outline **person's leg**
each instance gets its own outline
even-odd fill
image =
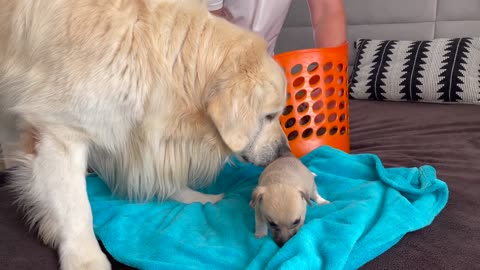
[[[314,35],[315,46],[320,48],[327,47],[334,47],[342,45],[347,40],[346,17],[343,0],[308,0],[308,4],[310,9],[310,14]]]
[[[268,43],[268,48],[271,55],[273,55],[276,42],[288,12],[292,0],[225,0],[223,6],[231,15],[231,21],[237,25],[249,29],[262,35]]]

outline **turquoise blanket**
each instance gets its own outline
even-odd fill
[[[305,226],[280,250],[270,237],[256,239],[254,235],[254,212],[248,204],[262,168],[237,162],[232,165],[227,165],[218,177],[217,182],[204,191],[213,193],[226,192],[226,198],[215,205],[183,204],[171,201],[160,203],[133,203],[113,197],[108,189],[98,177],[90,175],[87,179],[89,197],[93,212],[95,233],[113,257],[124,264],[141,269],[209,269],[356,269],[386,251],[400,240],[405,234],[428,226],[447,203],[448,195],[447,185],[436,177],[436,171],[430,165],[417,168],[385,168],[377,156],[370,154],[350,155],[324,145],[301,159],[316,175],[316,180],[320,194],[332,202],[327,205],[308,207]]]

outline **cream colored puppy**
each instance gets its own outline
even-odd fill
[[[291,154],[286,154],[279,158],[266,167],[259,179],[259,183],[252,195],[252,199],[250,203],[251,207],[255,208],[255,220],[256,224],[255,233],[256,237],[259,238],[266,236],[269,228],[272,233],[273,240],[281,247],[292,237],[297,233],[304,223],[306,212],[306,204],[312,205],[310,200],[315,201],[318,205],[330,203],[320,196],[317,190],[313,175],[305,165]]]
[[[91,211],[86,190],[85,175],[88,166],[92,167],[117,194],[136,201],[173,199],[183,203],[215,203],[223,198],[223,194],[202,194],[195,189],[211,183],[230,155],[236,155],[256,165],[265,166],[289,148],[278,119],[286,101],[286,80],[283,71],[267,52],[266,42],[259,36],[210,14],[203,0],[0,0],[0,143],[8,159],[7,166],[14,167],[12,186],[31,226],[37,228],[40,237],[47,244],[58,249],[61,269],[110,269],[110,264],[100,248],[94,234]]]

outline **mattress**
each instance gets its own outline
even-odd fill
[[[435,167],[439,178],[448,183],[450,192],[448,204],[431,225],[421,230],[406,235],[398,244],[376,259],[367,264],[363,269],[480,269],[480,207],[480,105],[457,105],[362,101],[351,101],[351,133],[352,153],[375,153],[380,157],[386,166],[417,166],[429,164]]]
[[[387,167],[408,167],[429,164],[437,169],[438,177],[449,185],[450,197],[447,205],[430,226],[418,231],[407,234],[401,241],[389,250],[364,266],[363,269],[480,269],[480,202],[480,106],[470,105],[456,105],[369,101],[352,100],[350,104],[351,143],[352,153],[376,153]],[[0,264],[2,269],[58,269],[56,252],[41,244],[33,233],[27,233],[26,229],[12,204],[14,198],[2,187],[7,175],[3,174],[0,178],[0,233],[2,240],[0,247]],[[111,260],[115,269],[130,269]]]

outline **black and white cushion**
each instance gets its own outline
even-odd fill
[[[399,101],[412,101],[438,103],[459,103],[480,104],[480,38],[454,38],[450,39],[438,39],[419,41],[383,40],[360,39],[355,42],[356,53],[354,65],[349,80],[349,93],[351,99],[365,99]]]

